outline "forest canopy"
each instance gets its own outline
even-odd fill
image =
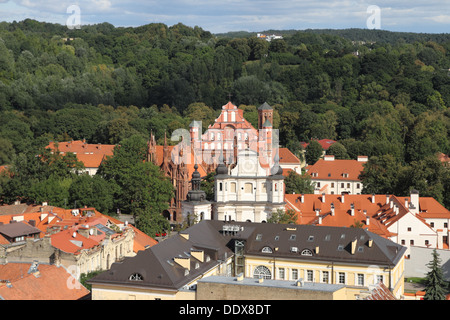
[[[389,154],[402,167],[419,164],[438,153],[450,154],[450,34],[433,35],[356,29],[340,30],[289,30],[281,40],[265,41],[251,34],[229,35],[215,35],[198,27],[189,27],[180,23],[172,26],[156,23],[133,28],[119,28],[107,23],[86,26],[71,30],[64,26],[27,19],[20,22],[0,22],[0,165],[13,165],[26,153],[35,152],[51,140],[60,141],[83,139],[90,143],[116,144],[135,135],[147,138],[152,131],[160,142],[165,134],[179,128],[188,128],[191,119],[202,120],[204,129],[212,122],[229,99],[244,110],[244,116],[255,125],[257,121],[256,107],[267,101],[275,110],[275,127],[280,130],[280,144],[296,152],[300,150],[300,142],[315,139],[332,139],[340,142],[340,154],[353,159],[358,155],[381,158]]]

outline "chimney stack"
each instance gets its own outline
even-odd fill
[[[322,203],[325,203],[325,193],[322,193]]]
[[[345,196],[344,198],[345,194],[343,192],[341,195],[341,202],[344,203],[345,201]]]
[[[334,203],[331,203],[331,215],[334,216],[335,212],[335,208]]]
[[[304,203],[304,194],[301,194],[301,203]]]
[[[354,204],[352,202],[351,207],[351,216],[354,216],[355,214]]]
[[[372,194],[371,202],[374,203],[375,203],[375,194]]]
[[[390,195],[386,194],[386,204],[390,203],[389,202],[389,196]]]

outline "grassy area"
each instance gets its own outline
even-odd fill
[[[426,283],[426,278],[412,277],[408,278],[405,278],[405,282],[415,283],[423,285],[427,284]]]

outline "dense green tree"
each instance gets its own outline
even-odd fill
[[[323,153],[323,149],[321,145],[315,140],[311,140],[308,145],[305,149],[305,159],[307,164],[313,164],[319,160]]]
[[[400,172],[405,169],[391,154],[386,154],[386,155],[370,157],[368,162],[364,164],[364,169],[359,177],[363,185],[362,193],[367,194],[392,194],[401,195],[396,192],[397,191]]]
[[[269,218],[268,217],[267,223],[286,224],[296,224],[297,222],[297,215],[294,210],[290,209],[286,210],[277,209],[279,210],[274,211]]]
[[[434,248],[432,254],[432,260],[426,266],[431,270],[427,273],[426,280],[425,293],[424,300],[445,300],[445,295],[447,291],[446,288],[447,286],[443,276],[443,272],[441,266],[441,260],[438,253]]]
[[[305,173],[299,174],[291,170],[288,175],[284,180],[285,184],[285,194],[293,194],[291,193],[299,194],[310,194],[314,193],[314,188],[315,184],[311,180],[311,176]]]

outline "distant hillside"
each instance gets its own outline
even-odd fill
[[[389,43],[396,43],[399,41],[403,41],[407,43],[412,43],[416,41],[424,42],[428,41],[441,42],[445,42],[450,41],[450,33],[439,34],[425,33],[399,32],[395,32],[383,30],[377,30],[350,28],[352,29],[318,29],[292,30],[268,30],[259,32],[257,33],[272,34],[277,34],[286,37],[291,36],[297,33],[306,33],[323,34],[343,37],[349,40],[354,41],[376,42]],[[257,32],[236,31],[227,33],[215,34],[217,37],[230,38],[247,38],[256,36]]]

